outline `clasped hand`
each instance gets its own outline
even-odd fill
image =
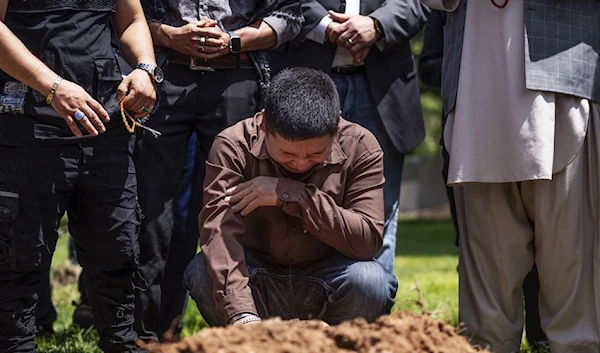
[[[226,190],[226,196],[225,200],[231,207],[234,212],[239,212],[243,217],[249,214],[259,207],[277,206],[278,198],[276,190],[278,178],[271,177],[259,176]]]
[[[353,56],[353,60],[355,64],[362,64],[369,52],[372,46],[377,40],[377,33],[374,21],[371,17],[359,15],[349,15],[338,13],[333,11],[329,11],[329,15],[333,21],[329,25],[326,32],[327,37],[330,42],[347,49]]]
[[[182,54],[197,57],[203,59],[212,59],[229,53],[229,45],[230,37],[228,33],[224,31],[217,25],[217,21],[204,17],[198,22],[187,24],[181,27],[170,27],[166,33],[169,39],[171,48]]]

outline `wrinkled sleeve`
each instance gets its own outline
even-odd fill
[[[278,48],[283,44],[292,40],[300,33],[304,19],[302,15],[301,4],[299,0],[288,0],[284,1],[278,1],[273,5],[273,9],[261,19],[271,27],[276,34],[277,38],[276,44],[274,48]]]
[[[296,38],[296,42],[300,43],[307,39],[311,39],[318,42],[321,38],[317,38],[322,32],[322,37],[324,43],[326,26],[323,29],[323,25],[329,25],[330,21],[328,14],[328,10],[316,0],[302,0],[302,11],[304,18],[304,22],[299,36]],[[319,39],[315,40],[315,38]]]
[[[314,28],[306,34],[306,39],[309,39],[321,44],[325,43],[326,39],[326,32],[329,25],[333,21],[330,16],[326,15],[328,16],[324,16]]]
[[[312,184],[306,184],[294,180],[281,178],[277,185],[277,193],[283,210],[290,215],[301,218],[308,233],[350,258],[360,260],[371,260],[382,246],[382,236],[384,220],[383,201],[383,151],[367,152],[356,160],[348,175],[344,198],[341,205],[336,204],[332,197]]]
[[[433,9],[449,12],[451,12],[457,9],[459,5],[461,0],[421,0],[422,3],[427,6]]]
[[[200,239],[201,250],[206,259],[209,275],[212,281],[214,299],[218,309],[222,312],[225,322],[237,314],[246,312],[258,315],[252,296],[250,287],[248,286],[249,276],[245,260],[244,248],[237,239],[245,233],[245,224],[241,215],[232,211],[225,199],[227,189],[246,181],[242,174],[245,162],[243,155],[233,144],[224,138],[218,136],[214,142],[207,158],[204,188],[204,207],[199,217]]]
[[[167,0],[140,0],[146,19],[148,23],[157,22],[163,23],[166,18],[168,11],[168,4]]]
[[[369,16],[375,18],[380,22],[384,35],[384,55],[399,49],[418,33],[425,24],[431,10],[424,6],[417,0],[407,0],[403,1],[393,0],[385,0],[378,9],[372,12]]]

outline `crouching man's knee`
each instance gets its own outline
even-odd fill
[[[331,324],[336,324],[343,321],[361,317],[370,322],[382,315],[389,314],[393,305],[397,289],[397,281],[394,275],[384,270],[382,266],[376,261],[357,261],[352,263],[334,280],[333,284],[337,284],[337,288],[330,297],[330,305],[323,318],[327,322]]]

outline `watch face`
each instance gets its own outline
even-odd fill
[[[241,51],[241,39],[240,37],[236,35],[232,35],[230,39],[230,49],[232,53],[240,53]]]
[[[156,66],[155,65],[153,72],[153,74],[157,83],[162,83],[164,79],[164,75],[162,70],[160,67]]]

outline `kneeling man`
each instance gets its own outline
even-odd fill
[[[223,131],[214,141],[206,163],[204,206],[199,218],[201,251],[188,266],[183,281],[210,326],[239,325],[274,316],[285,318],[320,319],[332,325],[359,316],[371,321],[380,315],[389,313],[394,301],[397,285],[394,275],[388,272],[373,258],[382,245],[382,233],[384,222],[383,199],[383,153],[375,137],[365,128],[340,118],[340,104],[335,85],[326,74],[311,69],[296,68],[283,71],[274,78],[268,91],[264,111]]]

